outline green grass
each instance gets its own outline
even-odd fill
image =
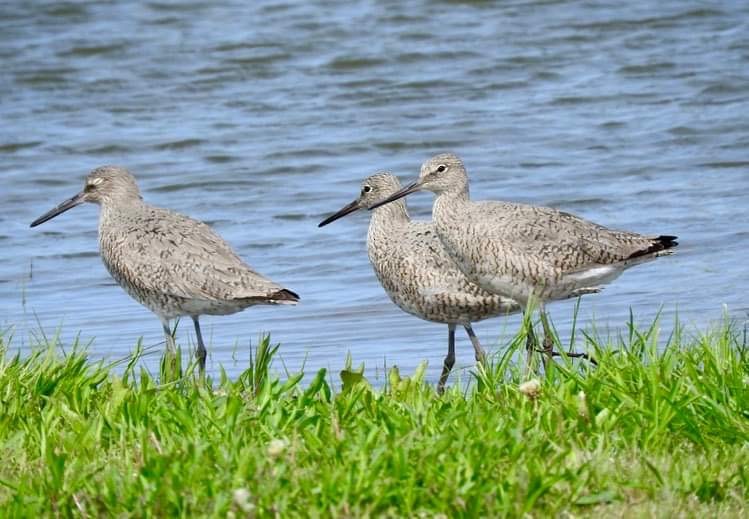
[[[485,370],[478,370],[470,383],[452,387],[440,398],[425,380],[423,366],[408,378],[391,369],[384,388],[372,388],[357,369],[346,368],[334,388],[324,370],[303,387],[301,373],[279,379],[270,365],[276,348],[263,341],[252,364],[239,378],[201,381],[191,373],[166,384],[132,363],[124,369],[90,362],[83,351],[61,354],[59,348],[41,347],[25,359],[8,354],[8,334],[0,344],[0,516],[216,516],[220,517],[377,516],[682,517],[745,517],[749,472],[749,356],[744,335],[727,324],[720,329],[689,337],[679,332],[672,335],[665,348],[657,349],[657,324],[642,332],[631,327],[628,335],[613,345],[587,335],[583,341],[599,360],[598,368],[560,361],[536,387],[521,386],[526,378],[513,361],[521,336]]]

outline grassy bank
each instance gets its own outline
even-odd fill
[[[24,359],[9,355],[6,336],[0,370],[0,516],[175,516],[406,516],[545,515],[569,512],[575,516],[738,516],[744,514],[749,484],[749,360],[743,332],[725,328],[692,338],[676,333],[661,353],[656,348],[657,329],[634,331],[619,344],[597,346],[588,340],[600,363],[597,368],[560,361],[539,384],[529,383],[506,354],[476,376],[467,387],[453,387],[440,398],[423,379],[423,370],[405,377],[392,370],[385,388],[373,389],[354,369],[343,372],[343,389],[332,389],[329,375],[322,370],[303,388],[300,374],[280,381],[268,366],[274,350],[265,341],[252,366],[236,380],[197,381],[190,375],[166,384],[131,365],[124,370],[90,363],[82,352],[65,355],[47,347]]]

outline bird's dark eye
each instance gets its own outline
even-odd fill
[[[446,171],[447,167],[446,165],[439,165],[436,170],[437,172],[441,173],[445,171]]]
[[[90,192],[94,189],[94,185],[92,184],[86,184],[84,190],[86,192]]]
[[[363,187],[362,191],[365,193],[369,193],[371,191],[371,187],[367,185]]]

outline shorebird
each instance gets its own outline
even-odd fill
[[[391,301],[404,311],[425,320],[448,325],[448,351],[437,388],[441,394],[455,361],[455,330],[457,325],[463,326],[474,348],[476,361],[483,362],[486,357],[470,323],[491,317],[518,312],[521,308],[518,303],[509,298],[488,293],[467,280],[445,251],[431,223],[411,221],[404,199],[371,212],[367,244],[368,256],[377,277]],[[396,177],[389,173],[378,173],[367,178],[362,182],[359,197],[320,223],[321,227],[358,210],[369,208],[402,188]]]
[[[30,227],[35,227],[84,202],[91,202],[100,205],[98,233],[101,257],[111,276],[130,296],[156,314],[161,320],[168,350],[176,352],[176,345],[170,329],[170,321],[180,316],[190,316],[194,323],[198,345],[195,355],[201,371],[205,369],[206,354],[199,323],[201,314],[222,315],[234,313],[257,304],[297,304],[299,296],[257,273],[238,256],[227,243],[206,224],[170,210],[149,205],[143,201],[134,177],[126,169],[115,166],[103,166],[95,169],[87,176],[83,190],[32,222]]]
[[[467,278],[488,292],[517,300],[526,312],[533,301],[537,303],[545,333],[544,350],[551,357],[553,343],[544,304],[549,301],[578,296],[599,291],[601,286],[614,280],[627,268],[673,252],[669,250],[677,245],[676,235],[646,235],[610,229],[557,209],[500,201],[475,202],[470,199],[468,177],[462,161],[453,153],[438,154],[424,162],[416,181],[371,207],[371,210],[420,190],[432,191],[436,196],[433,207],[433,219],[436,231],[444,247]]]

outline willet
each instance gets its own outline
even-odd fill
[[[598,291],[601,285],[611,282],[627,268],[672,252],[671,248],[677,245],[675,235],[647,236],[631,232],[609,229],[571,214],[551,208],[497,201],[470,201],[468,179],[463,163],[456,155],[447,153],[434,156],[423,164],[416,181],[371,208],[376,208],[422,189],[432,191],[436,196],[433,207],[433,218],[438,236],[447,251],[468,278],[488,292],[515,299],[527,310],[532,301],[537,302],[545,335],[545,351],[551,356],[552,338],[544,306],[545,302]]]
[[[110,274],[129,295],[156,314],[162,323],[169,351],[176,351],[176,346],[169,326],[170,321],[180,316],[190,316],[194,323],[198,344],[196,355],[201,372],[205,369],[206,354],[199,323],[201,314],[222,315],[234,313],[256,304],[296,304],[299,299],[297,295],[257,273],[238,256],[227,243],[206,224],[175,212],[146,204],[142,199],[134,177],[123,167],[103,166],[93,170],[87,177],[83,190],[32,222],[32,228],[84,202],[100,204],[99,229],[99,244],[101,257]]]
[[[491,317],[520,311],[521,306],[510,298],[490,294],[467,280],[445,251],[431,223],[411,221],[405,203],[401,200],[378,209],[371,214],[367,244],[368,256],[377,277],[391,300],[404,311],[422,319],[448,325],[448,351],[438,385],[438,391],[442,392],[450,371],[455,361],[455,330],[457,325],[463,326],[474,348],[476,361],[483,361],[485,355],[470,323]],[[363,180],[359,197],[320,223],[321,227],[357,210],[370,207],[402,188],[396,177],[388,173],[378,173]]]

